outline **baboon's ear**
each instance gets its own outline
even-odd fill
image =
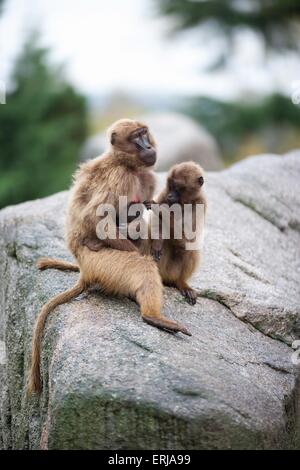
[[[199,184],[201,187],[204,183],[204,179],[203,176],[200,176],[198,179]]]
[[[112,132],[110,142],[113,146],[114,145],[116,137],[116,132]]]

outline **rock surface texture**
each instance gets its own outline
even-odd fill
[[[182,114],[173,112],[166,112],[164,113],[149,113],[138,118],[142,121],[146,123],[155,137],[159,154],[159,158],[156,165],[156,171],[166,171],[174,164],[189,160],[193,160],[200,164],[206,170],[219,170],[223,168],[223,165],[217,144],[213,136],[196,122],[190,118]],[[102,153],[107,146],[107,137],[105,133],[91,137],[83,147],[82,156],[83,160],[94,158]]]
[[[209,204],[202,265],[191,283],[200,292],[196,306],[190,307],[174,289],[165,289],[164,314],[187,325],[193,337],[170,334],[151,327],[141,321],[137,305],[130,300],[111,298],[94,291],[56,309],[48,321],[43,344],[42,370],[44,389],[41,398],[26,399],[25,387],[34,320],[41,307],[50,297],[74,284],[78,274],[53,271],[38,272],[34,265],[38,258],[45,255],[70,259],[63,240],[63,227],[67,193],[60,193],[51,197],[4,209],[0,213],[0,449],[229,449],[300,448],[299,425],[299,367],[292,362],[292,343],[300,337],[300,151],[283,156],[267,155],[250,158],[225,171],[206,175],[206,190]]]

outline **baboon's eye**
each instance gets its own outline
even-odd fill
[[[110,139],[112,146],[115,142],[116,136],[116,132],[112,132],[111,137],[111,139]]]
[[[146,134],[147,132],[148,131],[144,128],[141,128],[137,129],[130,134],[129,139],[129,140],[133,140],[136,139],[142,135]]]
[[[200,176],[198,179],[198,181],[201,187],[204,183],[204,179],[203,176]]]

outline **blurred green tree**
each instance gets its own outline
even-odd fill
[[[282,153],[291,148],[299,146],[300,138],[299,134],[300,124],[300,108],[292,103],[291,98],[275,93],[258,100],[229,102],[224,102],[206,97],[193,98],[185,103],[184,110],[195,119],[204,124],[207,129],[216,137],[223,151],[225,160],[230,163],[242,157],[244,152],[249,153],[267,152]]]
[[[39,46],[38,34],[34,33],[28,38],[20,55],[16,62],[12,77],[12,89],[7,93],[5,105],[0,105],[0,207],[48,195],[67,188],[71,180],[71,176],[78,160],[79,150],[87,135],[87,107],[85,98],[74,89],[64,78],[61,68],[50,66],[48,62],[48,50]]]
[[[220,35],[229,41],[239,30],[247,28],[257,33],[264,39],[266,46],[272,50],[276,50],[284,48],[291,49],[299,49],[300,0],[186,0],[155,0],[158,4],[161,13],[174,18],[174,30],[177,31],[206,26],[209,26],[209,31],[213,36]]]
[[[300,40],[300,0],[155,0],[159,7],[159,12],[173,19],[173,31],[193,30],[196,34],[201,28],[205,34],[205,38],[220,36],[224,39],[223,46],[217,55],[213,57],[209,69],[211,71],[227,66],[227,60],[232,54],[231,42],[242,30],[250,30],[262,38],[267,50],[277,53],[299,50]],[[245,154],[272,151],[277,153],[286,151],[294,147],[298,147],[300,142],[300,108],[292,103],[290,98],[277,93],[263,98],[251,99],[227,103],[204,97],[196,97],[187,103],[184,111],[199,121],[213,134],[221,146],[225,159],[229,163],[240,158]]]

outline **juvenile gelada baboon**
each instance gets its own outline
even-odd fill
[[[37,318],[33,335],[32,360],[28,384],[28,393],[41,392],[40,365],[41,345],[45,323],[50,312],[57,306],[68,301],[77,296],[87,288],[95,285],[108,294],[127,296],[135,300],[140,306],[142,319],[151,325],[161,328],[190,335],[186,328],[178,323],[163,317],[161,313],[162,299],[162,283],[158,268],[151,256],[143,255],[139,252],[137,243],[129,239],[121,239],[118,227],[116,227],[116,238],[100,240],[96,233],[96,227],[99,220],[96,213],[98,207],[102,204],[111,204],[117,209],[120,196],[127,196],[129,202],[144,202],[148,208],[153,195],[155,180],[151,168],[156,160],[155,144],[147,126],[137,121],[126,119],[122,119],[113,124],[109,130],[110,149],[99,157],[84,163],[75,174],[67,211],[66,228],[66,238],[68,246],[78,263],[80,273],[77,283],[70,289],[54,297],[43,306]],[[39,268],[54,267],[47,265],[47,260],[41,260]],[[65,269],[77,270],[75,265],[64,263]],[[54,261],[59,267],[63,267],[59,261]]]
[[[199,244],[204,227],[204,221],[206,209],[206,199],[202,189],[204,182],[204,173],[202,168],[197,164],[193,162],[183,162],[172,167],[168,175],[166,186],[156,199],[160,209],[166,205],[166,211],[169,212],[169,217],[163,217],[164,213],[159,211],[159,238],[151,240],[151,252],[154,258],[157,260],[162,280],[165,285],[176,287],[191,305],[196,304],[197,292],[189,286],[187,282],[196,269],[200,261],[200,257]],[[176,206],[178,207],[183,218],[179,218],[181,233],[180,239],[175,239],[175,223],[178,223],[175,213],[168,209]],[[190,210],[190,231],[195,238],[191,240],[187,238],[187,221],[185,221],[185,212]],[[169,239],[162,239],[162,232],[166,221],[170,224],[170,235]],[[188,243],[194,242],[195,248],[191,249],[187,249]],[[196,213],[200,208],[204,211]]]

